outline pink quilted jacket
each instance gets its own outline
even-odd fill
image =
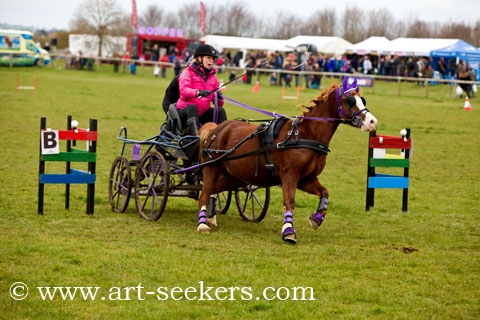
[[[197,95],[198,90],[212,90],[218,87],[218,81],[216,75],[216,70],[212,68],[208,74],[206,75],[203,69],[197,63],[192,63],[182,72],[179,78],[180,98],[177,103],[177,109],[182,109],[190,104],[196,105],[200,115],[201,115],[210,108],[210,104],[213,103],[214,93],[207,97],[198,98]],[[219,100],[218,105],[223,107],[223,100]]]

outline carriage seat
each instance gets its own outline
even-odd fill
[[[167,130],[168,130],[174,133],[182,134],[183,128],[181,120],[176,107],[176,103],[172,104],[171,103],[167,112]]]

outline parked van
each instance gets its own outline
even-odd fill
[[[33,41],[33,34],[29,31],[25,31],[5,29],[0,29],[0,65],[10,65],[10,58],[13,53],[13,65],[18,66],[28,66],[37,65],[42,58],[44,64],[48,64],[50,60],[49,52],[37,46]]]

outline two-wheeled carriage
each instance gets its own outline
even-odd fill
[[[158,220],[163,213],[169,196],[186,197],[198,200],[202,185],[202,174],[201,169],[186,170],[198,161],[198,141],[199,137],[183,135],[178,116],[173,109],[167,113],[167,121],[161,125],[159,134],[142,141],[128,139],[126,127],[122,127],[117,138],[123,142],[120,155],[114,159],[111,167],[108,186],[110,203],[113,211],[121,213],[127,209],[131,196],[134,196],[137,210],[141,217],[148,220]],[[259,222],[264,218],[269,206],[270,194],[270,188],[248,185],[239,189],[218,193],[214,202],[216,213],[226,213],[233,198],[241,217],[248,221]]]

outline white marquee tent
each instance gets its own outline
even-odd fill
[[[380,37],[372,36],[372,37],[350,46],[346,50],[347,53],[355,53],[360,55],[371,54],[384,54],[386,49],[389,47],[391,41],[384,37]]]
[[[452,45],[459,41],[459,39],[439,39],[417,38],[398,38],[391,41],[385,48],[384,53],[386,54],[404,56],[430,56],[431,51],[438,49],[447,47]]]
[[[318,52],[326,54],[336,55],[336,56],[344,54],[347,47],[351,46],[353,44],[339,37],[317,36],[296,36],[286,41],[286,45],[292,50],[297,46],[303,44],[312,44],[316,46]]]
[[[337,37],[311,36],[298,36],[287,40],[248,38],[211,35],[207,35],[199,39],[202,41],[213,46],[220,51],[224,49],[255,50],[282,51],[293,51],[298,45],[313,44],[317,48],[318,52],[334,55],[341,55],[344,53],[346,48],[352,45],[351,43],[341,38]]]
[[[283,51],[287,51],[292,50],[285,46],[285,40],[271,39],[246,38],[242,37],[221,36],[215,35],[204,35],[200,40],[214,47],[219,51],[226,49],[253,50]]]

